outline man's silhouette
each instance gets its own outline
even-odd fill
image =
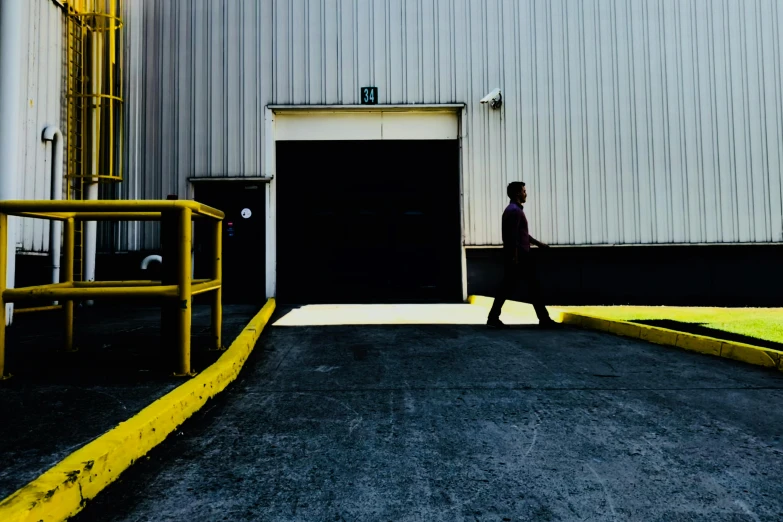
[[[505,301],[511,297],[521,281],[526,282],[529,290],[529,301],[534,307],[540,326],[545,327],[551,327],[557,324],[550,318],[542,300],[534,264],[530,252],[530,244],[534,245],[540,248],[549,248],[549,246],[533,238],[529,233],[528,224],[522,205],[526,202],[527,194],[524,182],[511,182],[506,189],[510,202],[502,215],[502,228],[504,275],[498,290],[487,320],[487,326],[495,328],[505,328],[506,326],[500,319],[501,310]]]

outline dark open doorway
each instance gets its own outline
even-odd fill
[[[277,142],[277,296],[282,303],[354,302],[456,302],[462,299],[460,247],[459,142],[455,140],[432,141],[298,141]]]

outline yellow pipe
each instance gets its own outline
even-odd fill
[[[70,217],[73,217],[73,213],[44,213],[22,212],[8,214],[12,215],[16,215],[20,217],[39,219],[53,220],[64,221]]]
[[[191,210],[192,214],[204,216],[219,220],[224,218],[225,214],[221,211],[195,201],[185,200],[88,200],[84,201],[66,200],[8,200],[0,202],[0,212],[8,213],[31,212],[73,212],[77,213],[92,212],[160,212],[187,208]]]
[[[31,212],[9,211],[5,214],[36,219],[56,220],[63,221],[71,217],[82,221],[90,220],[103,221],[161,221],[161,212],[115,211],[96,212],[92,211],[84,212],[84,211],[65,213],[67,212]],[[206,219],[223,220],[219,216],[211,214],[193,214],[193,219]]]
[[[66,283],[73,285],[74,279],[75,228],[75,221],[72,217],[66,220],[64,228],[64,249],[65,257],[63,265],[63,272],[61,275]],[[65,312],[64,316],[65,330],[65,351],[73,351],[74,347],[73,341],[74,309],[74,304],[72,299],[66,299],[63,305]]]
[[[179,212],[178,235],[179,243],[177,251],[177,281],[178,293],[177,324],[176,332],[179,349],[178,365],[176,375],[183,376],[191,375],[190,356],[190,345],[192,304],[191,283],[192,265],[191,260],[192,238],[192,208],[186,207]]]
[[[48,311],[59,310],[63,308],[62,305],[50,305],[46,306],[23,308],[16,308],[15,311],[16,314],[23,313],[28,313]]]
[[[0,212],[0,380],[7,378],[4,367],[5,363],[6,322],[6,301],[2,297],[6,287],[7,258],[8,236],[8,216]]]
[[[62,282],[60,283],[56,283],[26,287],[6,289],[3,293],[3,297],[11,302],[11,300],[33,299],[47,291],[60,288],[73,288],[73,282]]]
[[[161,219],[161,212],[81,212],[77,213],[73,212],[65,213],[67,212],[10,212],[7,214],[28,218],[54,220],[64,221],[69,218],[74,218],[78,220],[98,220],[109,221],[113,220],[130,221],[157,221]]]
[[[111,95],[103,94],[70,94],[65,96],[68,98],[89,98],[106,99],[115,101],[119,103],[123,103],[123,100],[119,97]],[[83,176],[86,177],[93,177],[91,176]],[[100,104],[97,105],[100,106]]]
[[[91,298],[95,299],[108,298],[176,298],[178,294],[176,285],[157,286],[108,288],[102,287],[95,288],[73,287],[63,287],[42,289],[31,294],[28,289],[6,289],[3,296],[6,302],[15,302],[27,299],[50,298],[59,298],[76,299]]]
[[[123,27],[123,21],[115,15],[103,13],[94,12],[92,13],[83,13],[81,18],[89,18],[100,19],[108,21],[106,29],[102,28],[96,29],[94,26],[89,29],[94,32],[104,32],[115,31]]]
[[[117,19],[116,12],[116,5],[115,0],[110,0],[109,17],[107,30],[109,38],[109,58],[107,66],[109,79],[109,92],[114,95],[114,72],[116,35],[114,28],[109,29],[112,23],[112,19]],[[114,100],[110,98],[109,101],[109,146],[107,150],[109,151],[109,175],[114,177]],[[121,24],[121,21],[117,21]]]
[[[74,179],[90,178],[93,179],[115,181],[123,181],[119,176],[109,176],[111,175],[97,173],[93,175],[70,175],[67,177]]]
[[[212,322],[211,326],[215,349],[219,350],[223,350],[222,339],[222,324],[223,320],[222,307],[222,222],[218,221],[213,224],[213,256],[212,277],[221,283],[212,296],[211,316]]]
[[[79,288],[119,287],[138,287],[161,286],[161,281],[157,280],[128,280],[124,281],[102,281],[82,282],[84,281],[74,282],[74,287]],[[193,283],[206,283],[212,281],[208,279],[198,279],[193,281]]]
[[[161,219],[161,212],[81,212],[73,216],[80,220],[111,221],[157,221]]]
[[[124,110],[119,110],[117,127],[119,136],[117,140],[118,144],[118,152],[117,156],[120,160],[117,165],[117,178],[118,176],[121,180],[123,176],[123,163],[121,160],[124,156],[123,155]],[[118,44],[120,48],[119,52],[116,52],[115,55],[119,61],[118,70],[122,71],[124,67],[123,62],[124,50],[122,44],[124,39],[120,38]],[[123,81],[118,82],[117,90],[120,98],[124,97],[123,88]],[[123,0],[118,0],[118,10],[121,15],[124,12],[123,7]],[[119,104],[123,103],[122,98]]]
[[[206,282],[192,285],[191,288],[191,295],[193,296],[212,291],[221,289],[222,284],[220,280],[216,280]]]
[[[116,287],[140,287],[161,286],[161,281],[145,280],[127,280],[125,281],[93,281],[89,282],[83,281],[73,283],[75,288],[93,288]]]
[[[214,219],[220,220],[224,219],[225,215],[222,211],[206,205],[198,204],[198,209],[194,209],[194,212],[196,212],[200,215],[207,217],[210,217]]]

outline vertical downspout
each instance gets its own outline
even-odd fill
[[[23,7],[25,0],[0,0],[0,200],[13,200],[18,198],[17,191],[19,157],[18,136],[21,131],[19,116],[20,112],[20,93],[23,39],[22,31],[23,23]],[[7,263],[6,282],[7,288],[13,288],[15,280],[16,240],[16,219],[9,216],[7,235]],[[11,324],[13,317],[13,304],[9,302],[6,306],[6,323]]]
[[[59,128],[54,126],[49,126],[44,131],[42,137],[43,141],[54,142],[52,178],[51,195],[51,200],[61,200],[63,192],[63,151],[64,147],[63,136]],[[60,264],[62,229],[62,222],[58,220],[50,221],[49,240],[49,248],[52,270],[51,283],[60,283]],[[53,304],[57,304],[56,300]]]
[[[93,99],[94,106],[92,118],[92,146],[91,174],[95,176],[88,179],[86,200],[97,200],[99,195],[99,182],[100,156],[101,110],[103,102],[102,97],[96,96]],[[84,246],[84,281],[90,282],[95,280],[95,271],[97,244],[97,221],[84,221],[84,228],[85,237]],[[93,95],[99,95],[102,91],[103,73],[103,42],[101,33],[94,32],[92,35],[91,64],[92,62],[91,81]],[[86,305],[93,305],[93,300],[87,300]]]

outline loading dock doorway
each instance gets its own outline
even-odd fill
[[[276,145],[276,184],[277,296],[282,303],[310,303],[459,302],[462,298],[459,139],[419,140],[278,141]]]
[[[251,180],[240,180],[224,181],[192,179],[195,189],[195,200],[221,210],[226,214],[222,223],[223,229],[223,304],[262,304],[266,301],[265,282],[265,226],[266,222],[265,183]],[[207,277],[211,266],[209,259],[213,247],[208,242],[211,236],[200,228],[207,225],[197,220],[194,238],[195,278]]]

